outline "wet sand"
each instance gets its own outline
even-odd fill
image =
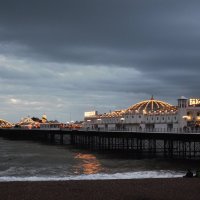
[[[188,200],[193,199],[195,200],[200,199],[200,179],[196,178],[171,178],[167,179],[148,179],[126,180],[91,180],[69,181],[61,181],[39,182],[0,182],[0,199],[3,200],[56,200],[64,200],[110,200],[114,199],[119,200],[135,200],[139,199],[146,200],[156,199],[160,200],[165,199],[172,200]]]

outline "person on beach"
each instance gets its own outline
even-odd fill
[[[187,172],[185,176],[183,177],[189,177],[189,178],[193,177],[193,171],[192,173],[190,169],[187,169]]]
[[[200,178],[200,170],[199,168],[196,172],[196,173],[195,177]]]

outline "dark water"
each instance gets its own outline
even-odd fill
[[[69,146],[51,145],[43,144],[38,142],[26,141],[19,141],[7,140],[0,138],[0,181],[19,180],[57,180],[80,179],[104,179],[127,178],[174,177],[182,176],[188,168],[195,170],[200,167],[200,161],[175,160],[155,159],[139,159],[109,154],[98,154],[87,151],[75,149]]]

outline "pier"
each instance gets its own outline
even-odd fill
[[[51,130],[26,130],[0,129],[0,136],[10,139],[19,140],[37,140],[42,142],[46,142],[52,144],[58,144],[62,145],[69,144],[76,148],[82,148],[87,149],[91,151],[102,152],[109,152],[118,153],[118,152],[135,156],[160,157],[170,158],[177,159],[175,158],[188,159],[200,159],[200,133],[173,133],[143,132],[111,132],[89,131]]]

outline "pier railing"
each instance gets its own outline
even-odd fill
[[[199,133],[200,135],[200,128],[188,128],[184,129],[176,128],[152,128],[142,128],[144,129],[138,128],[115,128],[111,129],[109,128],[105,128],[91,129],[83,128],[79,130],[82,131],[90,131],[107,132],[137,132],[144,133]]]

